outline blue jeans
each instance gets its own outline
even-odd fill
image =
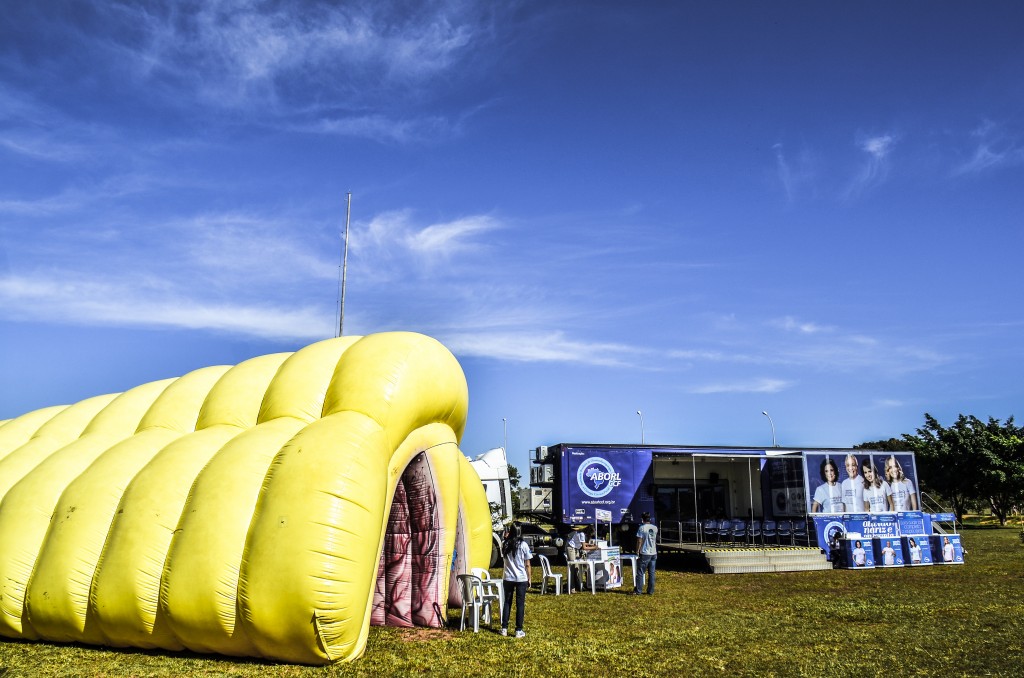
[[[515,631],[523,630],[525,610],[525,601],[527,590],[529,583],[524,581],[522,582],[508,581],[503,580],[502,584],[504,589],[504,605],[501,612],[501,628],[507,628],[510,616],[513,597],[514,593],[516,606],[516,622]]]
[[[637,568],[638,568],[635,593],[639,594],[643,592],[644,583],[646,579],[646,594],[653,594],[655,589],[655,573],[656,555],[647,555],[639,554],[637,562]]]

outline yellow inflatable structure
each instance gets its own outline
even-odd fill
[[[489,564],[492,519],[481,482],[457,446],[466,421],[468,394],[464,374],[452,354],[435,340],[410,332],[324,340],[293,353],[261,356],[232,367],[213,367],[70,405],[39,410],[0,423],[0,636],[251,656],[311,664],[354,659],[363,654],[370,624],[443,626],[449,604],[460,604],[456,575]]]

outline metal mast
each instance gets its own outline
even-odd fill
[[[339,306],[339,312],[338,337],[343,335],[344,312],[347,268],[347,257],[350,219],[351,205],[351,192],[347,192],[347,199],[345,228],[343,242],[343,258],[341,280],[341,286]]]

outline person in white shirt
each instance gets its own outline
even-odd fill
[[[855,547],[852,553],[855,566],[861,567],[866,565],[866,553],[860,540],[855,542]]]
[[[816,488],[813,496],[811,513],[843,513],[843,505],[842,488],[838,481],[839,473],[837,464],[829,457],[822,461],[820,468],[820,476],[824,482]]]
[[[874,463],[869,459],[865,459],[862,465],[862,469],[864,481],[863,498],[864,509],[871,513],[879,513],[893,511],[893,506],[891,496],[892,492],[890,486],[883,480]]]
[[[892,503],[895,511],[914,511],[919,510],[917,495],[913,481],[905,476],[902,466],[894,456],[890,456],[885,462],[885,476],[890,486]]]
[[[655,591],[655,574],[657,554],[657,540],[658,528],[651,523],[651,517],[648,512],[644,512],[641,517],[642,523],[637,531],[636,551],[638,555],[636,584],[633,594],[638,595],[644,593],[644,586],[646,580],[646,595],[653,595]]]
[[[948,537],[943,537],[943,546],[942,550],[943,558],[944,562],[954,562],[954,548],[950,541]]]
[[[566,544],[566,552],[567,562],[584,560],[586,552],[598,549],[595,544],[590,543],[589,538],[593,532],[593,526],[588,524],[582,528],[573,532]],[[570,592],[575,592],[575,587],[573,585],[573,576],[575,573],[575,580],[582,588],[583,576],[583,572],[587,570],[586,565],[577,565],[569,567],[569,584]]]
[[[913,564],[920,564],[922,559],[922,551],[915,539],[911,537],[908,542],[911,562]]]
[[[514,595],[516,608],[515,638],[525,637],[524,624],[526,593],[532,578],[531,559],[533,555],[528,543],[522,538],[522,529],[518,523],[512,523],[506,529],[504,540],[502,544],[504,601],[501,614],[501,635],[506,635]]]
[[[896,552],[892,545],[891,541],[886,541],[881,553],[882,553],[883,565],[890,566],[895,565],[895,558]]]
[[[864,501],[863,497],[864,485],[860,477],[859,464],[857,457],[851,453],[846,456],[845,463],[848,478],[843,481],[842,488],[844,508],[844,512],[859,513],[864,511]]]

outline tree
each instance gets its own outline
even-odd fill
[[[515,466],[508,464],[508,469],[509,481],[512,497],[513,514],[518,515],[520,511],[520,496],[519,489],[521,477],[519,471]]]
[[[902,438],[889,438],[891,439],[871,442],[865,442],[854,446],[854,449],[863,449],[888,452],[900,452],[908,450],[907,442]]]
[[[1013,423],[1011,416],[1003,426],[998,421],[990,418],[985,427],[987,447],[984,452],[987,463],[983,466],[979,484],[979,494],[987,499],[993,513],[999,520],[1001,525],[1005,525],[1008,515],[1024,498],[1024,431]]]
[[[1009,513],[1024,497],[1024,431],[1015,425],[1011,416],[1005,424],[991,417],[986,423],[973,416],[960,415],[950,427],[943,427],[934,417],[926,413],[924,426],[917,430],[917,435],[904,434],[903,438],[909,448],[917,454],[920,476],[927,479],[928,485],[951,502],[958,519],[962,519],[965,508],[971,500],[986,500],[995,515],[1003,525]]]

